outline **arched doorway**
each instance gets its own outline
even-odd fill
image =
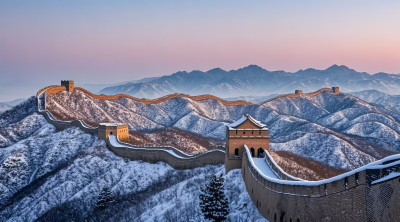
[[[235,150],[235,157],[239,157],[239,149],[237,147]]]
[[[280,222],[282,222],[286,221],[285,218],[285,212],[281,212],[280,218]]]
[[[253,147],[250,149],[251,155],[253,158],[255,155],[255,149]]]
[[[264,150],[260,147],[258,150],[258,156],[259,158],[263,158],[264,156]]]

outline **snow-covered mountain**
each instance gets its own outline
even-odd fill
[[[146,104],[126,98],[121,98],[117,100],[96,100],[78,89],[72,93],[64,92],[50,95],[48,99],[48,108],[58,118],[66,120],[75,119],[82,119],[92,123],[107,122],[121,122],[129,124],[131,131],[148,132],[167,127],[172,127],[198,134],[202,136],[225,140],[226,125],[240,118],[244,113],[248,113],[268,126],[269,130],[271,151],[287,151],[293,154],[314,160],[332,167],[350,170],[399,151],[400,143],[399,136],[400,130],[399,115],[381,107],[374,106],[348,94],[335,95],[326,91],[314,97],[305,96],[298,98],[279,98],[261,105],[235,106],[227,106],[216,100],[211,99],[196,101],[182,97],[174,98],[161,103],[153,104]]]
[[[241,100],[249,102],[254,104],[258,104],[267,101],[269,99],[273,98],[280,95],[276,94],[270,94],[272,95],[264,96],[246,96],[232,97],[224,98],[225,100],[230,101],[234,101]]]
[[[237,70],[226,71],[219,68],[213,69],[206,72],[199,71],[183,72],[178,72],[171,75],[146,79],[142,81],[132,82],[105,88],[100,93],[112,95],[123,93],[142,98],[155,98],[174,93],[184,93],[192,95],[210,94],[225,98],[231,97],[248,96],[267,96],[273,94],[279,94],[292,93],[294,89],[301,89],[304,91],[313,91],[325,87],[340,86],[343,92],[350,92],[374,89],[391,94],[400,94],[400,75],[382,73],[378,73],[373,75],[363,72],[358,72],[345,66],[334,65],[324,70],[311,69],[300,70],[294,73],[282,71],[269,71],[255,65],[251,65]]]
[[[351,94],[364,100],[370,103],[380,105],[386,108],[400,113],[400,95],[391,95],[381,92],[377,90],[363,90],[365,91],[357,92],[351,92]]]
[[[92,135],[86,134],[78,128],[71,128],[61,131],[56,131],[54,126],[46,122],[44,117],[35,113],[35,99],[33,97],[24,103],[0,115],[1,142],[0,147],[0,221],[135,221],[202,221],[198,197],[200,188],[209,182],[213,174],[225,172],[223,165],[202,167],[191,170],[175,170],[163,163],[151,164],[138,161],[128,161],[114,155],[106,146],[105,142]],[[226,175],[225,192],[229,199],[231,212],[229,216],[231,221],[265,221],[252,203],[247,193],[239,170],[235,170]],[[116,202],[103,211],[94,209],[99,194],[104,187],[110,188],[115,198]]]
[[[12,108],[12,106],[6,105],[8,104],[0,103],[0,114]]]
[[[151,133],[130,132],[130,140],[126,141],[132,144],[146,146],[171,146],[176,148],[186,153],[191,154],[195,154],[207,151],[217,147],[225,146],[225,142],[217,139],[205,138],[200,135],[186,131],[175,128],[165,128]]]
[[[0,102],[0,114],[6,111],[11,109],[13,107],[25,101],[27,99],[19,98],[21,99],[17,99],[10,101],[4,102]]]

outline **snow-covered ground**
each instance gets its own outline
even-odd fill
[[[10,133],[2,135],[3,145],[0,149],[0,221],[40,221],[69,220],[81,221],[85,220],[94,221],[202,221],[198,197],[200,188],[209,182],[213,174],[225,173],[223,165],[202,167],[191,170],[175,170],[164,163],[151,164],[138,161],[129,161],[114,155],[106,146],[105,142],[83,132],[78,128],[70,128],[63,131],[57,131],[40,115],[33,113],[6,120],[9,116],[0,116],[0,121],[4,124],[1,129]],[[247,193],[239,170],[234,170],[225,176],[225,192],[229,199],[231,212],[229,216],[229,221],[265,221],[254,206]],[[99,193],[105,187],[111,188],[116,202],[103,211],[94,209]],[[29,104],[25,108],[24,114],[29,113]],[[26,132],[21,136],[16,132]]]
[[[335,95],[328,92],[324,92],[316,96],[305,96],[297,98],[279,98],[262,105],[240,106],[226,106],[215,100],[194,101],[187,98],[176,98],[157,104],[146,104],[125,98],[112,101],[95,99],[76,89],[73,93],[65,92],[49,95],[48,106],[59,118],[72,119],[84,119],[90,122],[121,122],[128,123],[131,131],[147,132],[168,127],[173,127],[203,136],[225,140],[226,125],[240,119],[246,112],[269,127],[270,147],[272,151],[287,151],[305,158],[309,158],[331,167],[351,170],[391,154],[400,152],[400,114],[367,103],[353,96],[346,94]]]

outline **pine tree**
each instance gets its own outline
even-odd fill
[[[106,187],[104,187],[100,194],[99,194],[97,203],[96,204],[95,208],[96,210],[100,210],[104,209],[110,204],[115,202],[115,199],[110,189]]]
[[[229,213],[229,204],[224,192],[224,178],[221,176],[223,175],[217,176],[215,174],[210,182],[205,188],[201,188],[201,192],[199,196],[200,200],[200,207],[202,211],[205,218],[211,220],[218,222],[224,221]]]

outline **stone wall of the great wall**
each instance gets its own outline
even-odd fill
[[[225,153],[221,151],[217,150],[213,150],[206,153],[201,154],[197,156],[184,158],[178,157],[170,153],[167,149],[147,148],[137,148],[121,147],[117,147],[112,144],[107,140],[108,147],[112,151],[118,156],[132,160],[140,160],[151,163],[156,163],[161,161],[166,163],[175,169],[191,169],[208,165],[212,165],[223,164],[224,162]]]
[[[296,90],[295,93],[291,94],[285,94],[274,97],[262,103],[262,104],[267,103],[271,101],[276,100],[276,99],[285,97],[288,98],[295,98],[305,96],[315,96],[323,92],[331,92],[337,94],[339,93],[339,87],[333,87],[331,88],[322,88],[314,92],[308,93],[304,93],[300,90]]]
[[[207,100],[208,99],[216,100],[227,106],[249,105],[254,105],[251,103],[243,100],[231,101],[224,100],[218,97],[211,95],[206,95],[192,96],[185,94],[173,94],[158,98],[154,99],[143,99],[124,94],[110,95],[97,95],[90,92],[85,89],[76,86],[75,90],[79,90],[89,95],[93,98],[95,99],[112,100],[116,100],[120,98],[126,98],[146,104],[154,104],[161,103],[166,101],[177,97],[181,97],[188,98],[195,101]]]
[[[313,187],[288,185],[271,182],[264,179],[248,164],[248,159],[244,158],[242,164],[242,175],[245,182],[246,188],[251,198],[261,215],[272,222],[277,221],[332,221],[366,221],[365,196],[365,183],[360,183],[356,186],[349,185],[348,189],[344,189],[344,181],[338,181],[332,184],[327,184],[327,192],[326,194],[324,185]],[[349,182],[354,180],[354,178],[348,178]]]
[[[379,221],[398,221],[400,213],[400,180],[399,176],[389,179],[377,184],[371,184],[371,175],[386,175],[391,172],[398,171],[399,165],[385,168],[377,171],[368,169],[357,172],[337,180],[329,181],[325,183],[317,183],[317,185],[308,185],[304,184],[300,181],[284,182],[265,179],[251,164],[245,150],[242,163],[242,174],[246,188],[253,202],[261,214],[271,222],[280,221]]]
[[[272,170],[278,175],[280,179],[272,179],[260,174],[258,169],[254,167],[253,159],[250,158],[249,150],[246,145],[243,149],[243,155],[237,156],[242,158],[240,163],[238,158],[237,163],[241,169],[246,188],[253,202],[262,216],[272,222],[281,221],[292,222],[315,221],[398,221],[400,213],[400,170],[399,157],[391,167],[389,162],[381,168],[366,169],[342,175],[336,179],[314,183],[306,183],[290,176],[283,172],[267,152],[265,160]],[[137,147],[119,142],[114,143],[108,138],[107,143],[110,150],[120,157],[154,163],[162,161],[176,169],[190,169],[207,165],[224,164],[225,152],[215,150],[195,156],[188,155],[171,147]],[[73,126],[77,126],[86,133],[97,135],[98,129],[89,126],[82,121],[78,120],[68,122],[56,120],[48,111],[39,108],[39,112],[52,124],[59,130]],[[276,97],[268,101],[283,97],[315,96],[324,91],[339,93],[339,89],[335,86],[333,89],[325,88],[312,93],[304,94],[300,92]],[[50,94],[65,91],[66,87],[52,86],[38,92],[38,103],[45,102],[45,95],[41,98],[42,93]],[[98,99],[116,99],[129,96],[121,95],[113,96],[95,95],[83,89],[79,89]],[[146,103],[154,103],[163,101],[183,94],[178,94],[153,100],[134,99]],[[380,178],[390,175],[393,171],[399,174],[391,179],[375,182]],[[210,96],[191,97],[186,95],[184,96],[196,100],[211,98]],[[258,144],[251,144],[254,148],[263,147]],[[238,105],[246,105],[240,101]]]
[[[395,178],[395,179],[372,185],[371,187],[367,189],[368,193],[368,202],[370,202],[371,209],[371,213],[368,215],[371,221],[400,221],[400,195],[396,195],[400,190],[400,178]]]
[[[110,150],[118,156],[134,160],[141,160],[147,162],[154,163],[162,161],[174,168],[179,169],[190,169],[207,165],[223,164],[225,155],[223,151],[219,150],[214,150],[194,156],[186,154],[172,147],[158,147],[158,149],[153,147],[142,147],[128,148],[131,144],[126,144],[127,147],[119,147],[113,146],[107,139],[106,141]],[[55,119],[49,111],[45,110],[41,110],[39,108],[38,112],[43,115],[48,122],[56,127],[57,130],[62,130],[74,126],[79,128],[86,133],[98,136],[98,127],[90,127],[85,122],[80,120],[66,121],[62,121]],[[66,91],[66,87],[62,86],[49,86],[37,92],[38,103],[45,102],[46,96],[47,95],[63,91]]]

